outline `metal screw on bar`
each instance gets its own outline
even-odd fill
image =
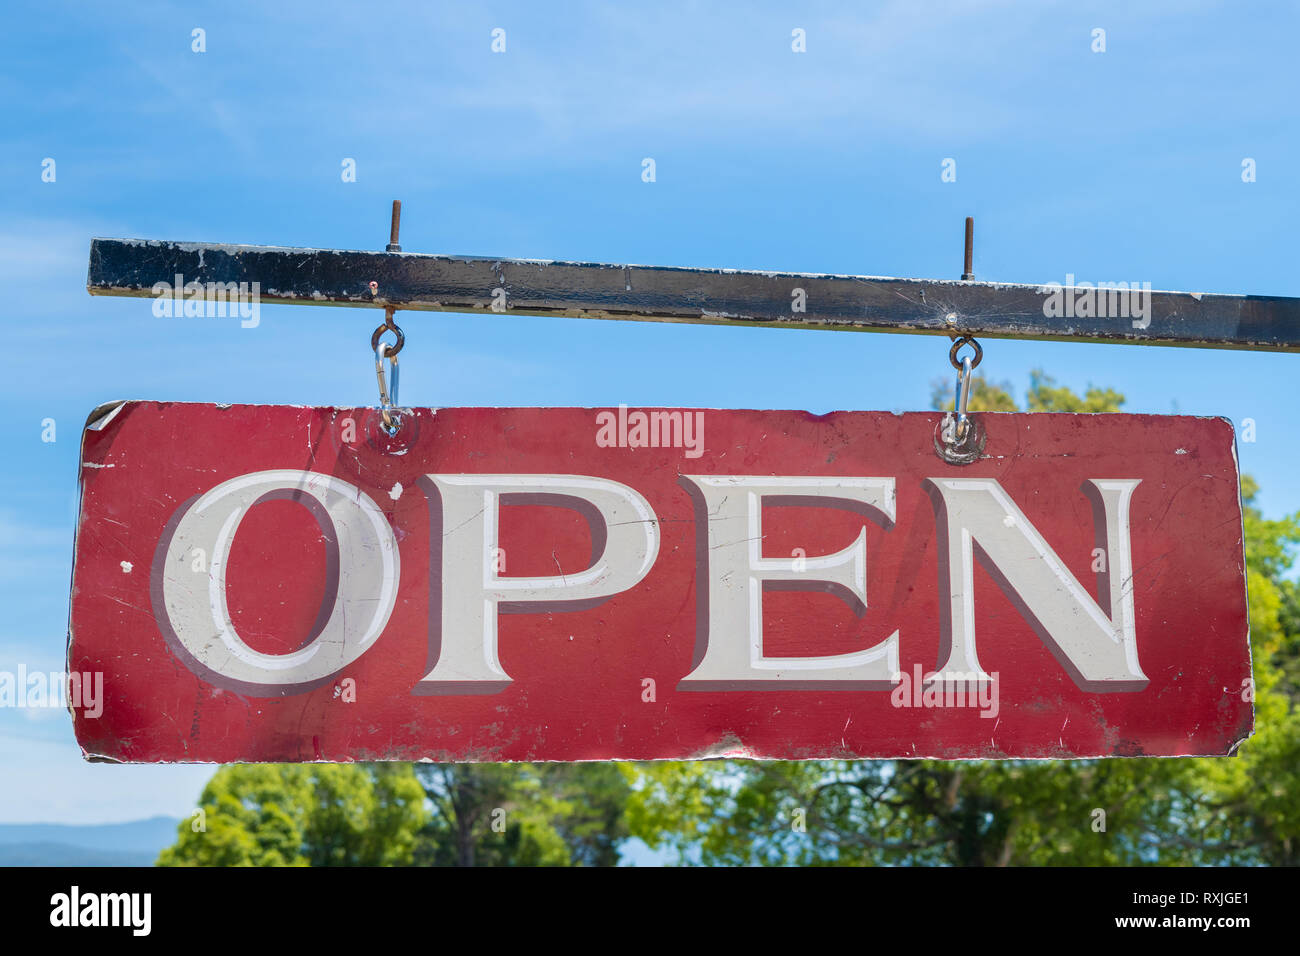
[[[394,200],[392,204],[392,212],[390,234],[390,240],[385,250],[390,253],[402,251],[399,241],[399,234],[401,211],[401,200]]]
[[[962,277],[962,281],[969,281],[974,279],[973,266],[973,217],[967,217],[965,223],[965,242],[964,271]]]

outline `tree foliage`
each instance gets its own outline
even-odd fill
[[[201,815],[180,823],[178,841],[160,854],[159,866],[277,866],[414,865],[517,866],[615,865],[627,830],[623,812],[631,789],[617,765],[588,763],[573,765],[546,764],[412,765],[408,764],[338,765],[236,765],[219,769],[200,796]]]
[[[199,800],[200,813],[180,824],[177,843],[163,850],[157,864],[163,866],[303,866],[398,865],[411,862],[416,834],[426,819],[423,790],[409,765],[394,764],[234,765],[220,768],[206,786]]]
[[[611,764],[585,763],[577,764],[528,764],[420,765],[418,772],[435,810],[421,836],[416,862],[429,865],[494,866],[548,865],[616,865],[619,845],[628,834],[623,813],[631,789],[617,767]]]

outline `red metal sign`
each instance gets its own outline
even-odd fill
[[[901,757],[1054,757],[1227,754],[1253,729],[1239,486],[1232,427],[1225,420],[1127,415],[979,414],[987,439],[982,458],[960,467],[935,454],[936,413],[458,408],[407,412],[396,438],[381,431],[375,410],[128,402],[97,411],[84,435],[68,671],[103,676],[101,713],[74,710],[76,733],[87,758],[124,761],[507,760]]]

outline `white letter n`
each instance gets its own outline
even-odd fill
[[[941,624],[939,679],[946,675],[977,675],[981,681],[990,680],[980,664],[976,650],[974,621],[973,564],[976,557],[1079,687],[1094,692],[1139,691],[1149,682],[1139,667],[1134,625],[1133,580],[1129,520],[1131,496],[1141,480],[1088,480],[1080,489],[1092,502],[1098,547],[1107,552],[1106,570],[1098,574],[1100,605],[1095,602],[995,479],[926,478],[922,483],[933,502],[939,539],[939,573]]]

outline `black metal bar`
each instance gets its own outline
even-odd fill
[[[183,283],[258,283],[259,302],[390,307],[409,310],[522,314],[794,328],[973,335],[982,337],[1292,351],[1300,351],[1300,298],[1149,291],[1126,295],[1114,290],[950,280],[911,279],[623,265],[120,239],[92,239],[87,289],[91,294],[156,297],[162,284]]]

